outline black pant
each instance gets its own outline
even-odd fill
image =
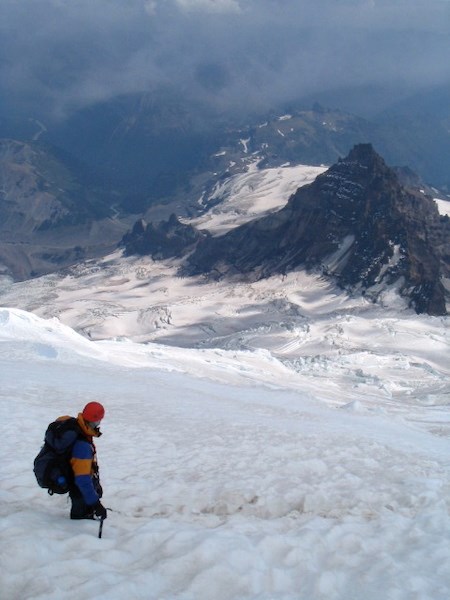
[[[86,504],[80,491],[74,483],[69,490],[69,496],[72,503],[70,515],[70,519],[94,519],[93,507]]]

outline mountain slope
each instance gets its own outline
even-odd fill
[[[257,152],[268,161],[265,166],[277,166],[286,162],[309,164],[332,164],[355,144],[372,142],[392,164],[409,166],[429,184],[441,187],[450,186],[446,158],[450,149],[448,133],[448,90],[435,90],[429,98],[438,98],[435,104],[407,101],[397,109],[372,118],[362,118],[356,113],[339,109],[339,105],[330,98],[324,107],[313,100],[293,102],[290,106],[277,106],[270,112],[243,119],[237,115],[216,113],[203,104],[182,99],[170,89],[158,92],[125,96],[79,111],[65,122],[51,126],[43,135],[44,139],[70,153],[125,193],[124,210],[127,202],[144,210],[164,198],[179,194],[182,189],[189,194],[195,175],[223,173]],[[441,106],[438,116],[436,106]]]
[[[300,188],[280,211],[244,225],[223,236],[203,240],[188,261],[190,274],[213,273],[220,275],[251,273],[253,277],[266,277],[274,273],[284,273],[301,266],[309,268],[321,268],[324,273],[335,276],[343,286],[357,286],[375,293],[381,284],[397,284],[402,294],[408,296],[415,311],[433,314],[446,314],[445,289],[440,278],[450,277],[449,219],[440,215],[432,199],[401,186],[395,173],[373,149],[370,144],[362,144],[355,147],[345,159],[341,160],[308,186]]]
[[[48,148],[34,142],[27,143],[3,139],[0,142],[0,270],[5,270],[18,280],[51,271],[90,256],[99,255],[113,248],[127,226],[111,218],[111,210],[103,197],[90,191],[81,184],[70,166]]]
[[[115,219],[113,227],[105,215],[119,213],[126,222],[131,214],[149,221],[166,219],[173,213],[182,217],[198,218],[218,200],[214,190],[235,175],[245,172],[257,161],[260,168],[279,168],[287,164],[331,164],[354,144],[373,141],[392,164],[409,164],[430,184],[437,180],[445,189],[446,171],[442,167],[449,148],[447,111],[442,108],[436,127],[429,127],[422,114],[426,107],[419,106],[417,116],[400,126],[403,112],[390,114],[373,121],[337,110],[326,109],[316,103],[311,110],[297,105],[243,123],[234,115],[221,115],[208,110],[200,103],[187,102],[168,89],[154,94],[138,94],[121,97],[77,112],[65,121],[45,123],[31,119],[0,119],[0,135],[14,137],[23,141],[4,140],[2,146],[9,158],[1,169],[2,187],[8,194],[0,199],[0,211],[5,226],[0,232],[3,242],[0,257],[5,269],[17,279],[38,275],[74,263],[81,258],[97,255],[102,246],[108,251],[127,227]],[[18,170],[11,169],[11,160],[21,161],[22,179],[17,179]],[[444,104],[445,96],[439,96],[438,104]],[[22,167],[28,162],[26,175]]]

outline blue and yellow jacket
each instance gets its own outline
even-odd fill
[[[101,488],[99,480],[98,469],[95,446],[92,439],[101,435],[99,431],[90,427],[84,419],[81,413],[78,413],[77,422],[80,432],[72,448],[70,462],[74,476],[74,483],[81,492],[84,502],[88,505],[93,505],[99,500],[101,493]],[[63,420],[71,417],[61,417],[57,420]]]

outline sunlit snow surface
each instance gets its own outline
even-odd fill
[[[222,234],[252,219],[256,218],[283,207],[289,198],[298,188],[313,182],[317,176],[325,171],[327,167],[310,166],[304,165],[284,166],[262,169],[257,168],[259,162],[256,158],[249,166],[246,172],[236,174],[218,183],[210,195],[206,198],[202,197],[200,204],[212,205],[212,208],[204,215],[188,222],[201,229],[208,229],[212,235]]]
[[[414,315],[393,292],[386,292],[378,305],[348,296],[319,277],[301,272],[248,284],[176,278],[176,264],[143,258],[124,259],[118,252],[100,262],[81,265],[65,274],[49,276],[0,289],[0,315],[1,527],[0,598],[10,599],[281,600],[447,600],[450,596],[450,331],[448,318]],[[103,402],[107,413],[97,445],[106,505],[111,508],[100,540],[97,522],[70,522],[66,497],[49,497],[35,482],[31,467],[49,421],[63,414],[76,414],[89,399]]]
[[[435,199],[436,204],[438,208],[440,214],[450,216],[450,200]]]
[[[10,599],[49,598],[242,599],[246,598],[321,599],[448,599],[450,590],[450,454],[448,326],[445,320],[428,318],[363,321],[340,319],[351,353],[308,358],[295,368],[285,365],[267,351],[199,350],[123,341],[90,342],[56,320],[46,321],[20,310],[0,309],[1,431],[3,447],[1,490],[2,597]],[[66,497],[49,497],[34,481],[31,467],[47,422],[60,414],[74,414],[91,398],[105,403],[104,435],[97,443],[106,504],[111,509],[100,540],[96,522],[70,522]]]

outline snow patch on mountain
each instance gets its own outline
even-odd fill
[[[436,198],[434,199],[437,206],[440,214],[442,215],[446,215],[450,217],[450,201]]]
[[[256,160],[248,166],[247,172],[235,174],[216,184],[211,194],[202,197],[201,202],[204,207],[209,209],[205,214],[197,218],[183,220],[201,229],[206,229],[214,235],[220,235],[253,219],[278,210],[286,204],[289,198],[297,189],[314,181],[317,176],[325,171],[327,167],[321,167],[301,165],[262,169],[258,167],[260,160]]]

